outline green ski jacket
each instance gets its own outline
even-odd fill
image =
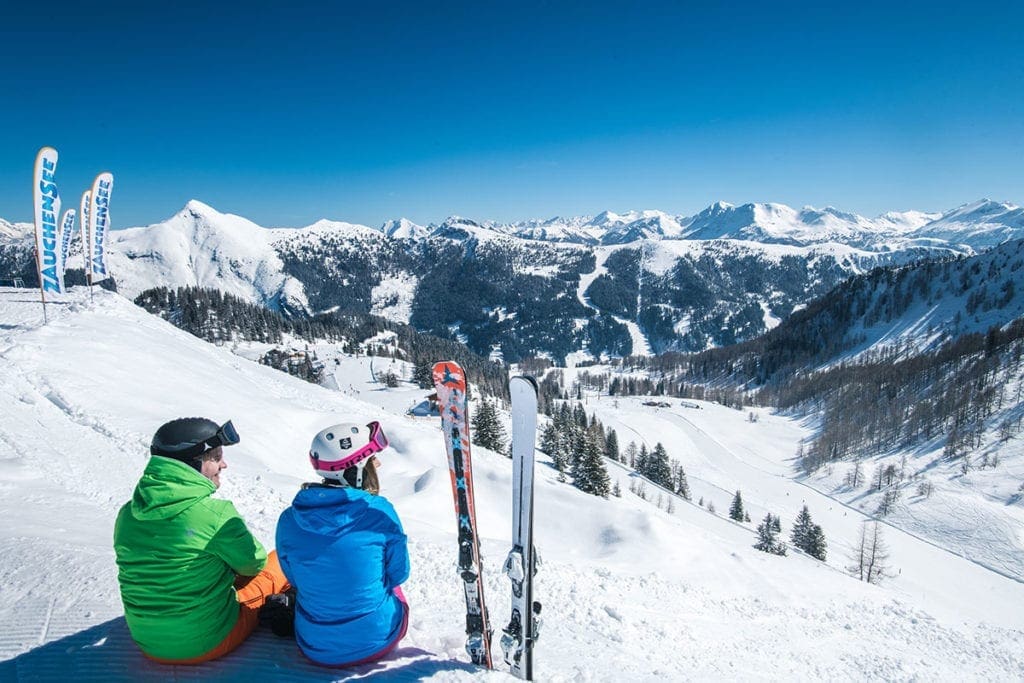
[[[144,653],[160,659],[191,659],[214,649],[235,626],[239,612],[234,586],[236,575],[255,576],[264,566],[268,555],[258,540],[253,537],[231,502],[210,497],[217,487],[189,465],[170,458],[152,456],[135,490],[131,501],[120,509],[115,525],[114,542],[121,595],[130,634]]]

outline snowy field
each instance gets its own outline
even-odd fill
[[[0,417],[0,617],[0,680],[355,680],[378,676],[390,680],[513,680],[507,674],[474,668],[463,650],[464,605],[456,572],[456,527],[438,418],[408,415],[427,393],[408,384],[389,390],[371,380],[370,359],[327,358],[338,390],[314,386],[181,332],[116,295],[97,290],[93,302],[81,287],[49,306],[46,325],[34,290],[0,289],[0,391],[6,399]],[[534,669],[540,681],[782,680],[1024,680],[1024,585],[916,536],[885,527],[894,577],[877,587],[854,580],[845,571],[864,513],[793,480],[791,458],[806,427],[764,411],[751,423],[747,413],[716,406],[652,408],[637,400],[590,397],[586,407],[618,433],[620,444],[661,442],[686,468],[694,498],[713,501],[719,514],[677,499],[672,514],[629,493],[629,471],[610,462],[609,471],[622,486],[623,498],[597,499],[558,481],[547,459],[538,466],[536,541],[543,560],[535,592],[546,608]],[[383,493],[395,503],[410,539],[413,572],[405,589],[413,609],[409,635],[389,660],[349,671],[320,670],[303,660],[293,642],[261,632],[222,661],[198,667],[165,667],[145,660],[128,639],[119,598],[111,538],[115,512],[129,497],[147,459],[150,436],[165,420],[190,414],[235,422],[243,442],[228,450],[220,495],[233,500],[257,536],[272,547],[276,518],[311,472],[305,455],[313,433],[336,421],[382,419],[394,447],[382,460]],[[511,539],[510,460],[479,448],[474,454],[486,588],[493,624],[499,629],[508,620],[508,580],[498,572]],[[830,543],[827,564],[800,555],[774,556],[753,550],[755,524],[768,511],[781,515],[785,534],[805,502]],[[755,523],[737,524],[724,517],[734,490],[741,489]]]

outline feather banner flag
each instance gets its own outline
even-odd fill
[[[87,190],[82,194],[80,204],[79,219],[82,242],[83,256],[83,268],[87,274],[89,271],[89,255],[92,251],[92,246],[89,222],[89,215],[91,191]]]
[[[105,242],[110,223],[109,214],[109,204],[113,183],[113,175],[108,172],[102,172],[95,177],[89,201],[88,220],[89,227],[87,260],[86,271],[89,275],[89,283],[95,283],[109,277],[107,269],[105,249]]]
[[[61,203],[55,180],[55,174],[58,157],[57,151],[50,147],[44,147],[39,150],[35,163],[33,181],[34,219],[37,265],[41,294],[44,302],[46,292],[59,293],[64,291],[60,244],[57,221],[60,213]]]
[[[66,270],[70,247],[71,240],[76,226],[76,211],[73,209],[67,209],[64,213],[63,219],[61,225],[61,264],[60,269],[62,276]]]

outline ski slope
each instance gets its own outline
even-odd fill
[[[110,292],[75,289],[49,306],[45,325],[35,291],[0,289],[0,391],[6,399],[0,418],[0,618],[0,680],[342,680],[379,675],[390,680],[512,680],[506,673],[481,671],[471,665],[463,649],[464,604],[456,574],[455,522],[438,418],[407,415],[426,393],[408,384],[391,391],[372,381],[368,358],[329,359],[337,390],[314,386],[188,335]],[[622,482],[623,498],[597,499],[560,482],[543,457],[538,472],[535,533],[543,561],[535,590],[545,609],[535,668],[537,681],[957,679],[1017,680],[1024,677],[1024,585],[890,529],[885,530],[900,575],[878,588],[848,577],[844,548],[854,540],[859,515],[788,479],[786,462],[804,428],[767,412],[754,424],[742,413],[705,403],[699,409],[659,409],[606,398],[588,400],[587,407],[618,431],[622,446],[635,437],[661,442],[686,466],[694,494],[715,500],[719,515],[679,500],[671,514],[629,493],[629,471],[610,463],[611,475]],[[243,441],[227,451],[220,495],[232,499],[256,535],[270,548],[277,517],[303,481],[311,479],[306,453],[313,433],[336,421],[382,419],[393,447],[382,459],[383,494],[394,502],[409,534],[412,574],[405,590],[413,607],[409,634],[389,660],[345,672],[316,668],[301,658],[293,642],[259,632],[231,656],[201,667],[166,667],[149,662],[133,647],[123,623],[111,538],[115,512],[128,498],[146,462],[150,435],[165,420],[189,414],[234,421]],[[479,448],[474,462],[487,595],[493,623],[500,628],[508,620],[508,580],[498,572],[511,539],[510,460]],[[824,564],[798,554],[780,558],[753,550],[753,524],[739,525],[722,517],[736,488],[742,489],[755,522],[765,509],[782,515],[785,530],[804,499],[829,538],[829,560]]]
[[[599,276],[607,274],[605,263],[610,255],[622,247],[604,248],[595,248],[595,268],[592,272],[581,274],[576,295],[581,304],[585,307],[599,312],[597,308],[592,305],[586,293],[589,288]],[[627,327],[632,344],[630,355],[651,355],[651,349],[645,335],[636,321],[622,318],[614,315],[608,314],[617,322]],[[574,353],[569,356],[581,357],[586,354]]]

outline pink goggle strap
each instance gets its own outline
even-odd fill
[[[310,461],[315,469],[332,472],[346,469],[357,465],[376,453],[382,452],[388,446],[389,442],[381,427],[379,422],[372,422],[368,425],[370,429],[370,442],[354,453],[340,460],[328,461],[315,458],[310,453]],[[361,470],[356,477],[361,481]]]

